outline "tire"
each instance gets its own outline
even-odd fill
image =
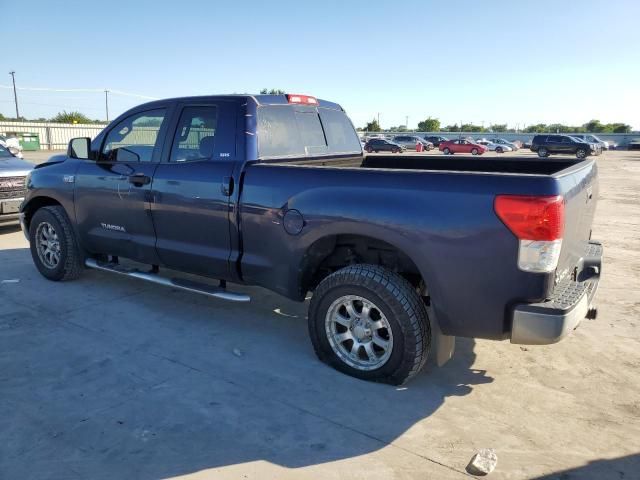
[[[549,156],[549,154],[546,148],[542,147],[538,149],[538,156],[542,158],[545,158]]]
[[[578,159],[582,159],[586,158],[587,154],[587,152],[586,150],[581,148],[576,151],[576,156]]]
[[[498,154],[504,153],[504,151],[502,147],[496,147],[496,153],[500,153]]]
[[[46,278],[53,281],[66,281],[78,278],[82,272],[83,266],[82,260],[83,256],[79,248],[70,222],[64,209],[60,206],[47,206],[36,211],[31,221],[29,231],[30,249],[34,263],[41,274]],[[46,247],[41,242],[47,242]]]
[[[443,152],[445,155],[449,155],[451,152],[449,148],[445,148],[444,147]]]
[[[340,372],[361,379],[399,385],[407,381],[418,373],[426,363],[431,343],[431,334],[429,320],[424,302],[409,282],[399,275],[381,266],[362,264],[349,266],[335,272],[324,279],[315,290],[309,308],[308,324],[311,340],[318,358]],[[351,305],[352,315],[347,312],[346,305]],[[350,354],[353,350],[357,340],[358,344],[354,355]],[[349,323],[350,328],[334,319]],[[350,337],[340,341],[341,334]],[[387,326],[376,328],[373,323]],[[366,305],[369,313],[364,317]]]
[[[369,147],[368,147],[364,150],[368,153],[372,153],[373,150]]]
[[[400,153],[399,152],[399,150],[395,149],[394,149],[390,152],[394,154]]]
[[[477,156],[479,152],[477,148],[473,148],[471,151],[471,154],[475,156],[476,154]]]
[[[379,153],[379,150],[375,150],[375,153]]]

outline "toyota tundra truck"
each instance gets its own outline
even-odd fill
[[[204,96],[156,101],[133,108],[116,119],[94,139],[71,139],[67,153],[37,166],[28,177],[26,197],[21,207],[21,223],[37,270],[50,281],[75,280],[86,267],[230,301],[247,302],[251,297],[233,290],[232,283],[259,286],[301,302],[310,296],[307,328],[319,359],[340,371],[362,379],[401,384],[419,373],[432,350],[441,364],[452,355],[455,336],[511,341],[515,344],[549,344],[561,340],[584,319],[595,317],[594,297],[601,271],[602,246],[590,236],[598,192],[597,167],[593,159],[486,158],[449,156],[365,155],[350,119],[338,104],[302,94]]]

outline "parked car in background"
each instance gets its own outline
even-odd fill
[[[439,146],[439,150],[445,154],[464,153],[470,153],[473,155],[481,155],[488,150],[486,146],[476,143],[471,140],[465,139],[460,139],[456,140],[450,140],[445,142],[441,142]]]
[[[505,139],[501,138],[494,137],[487,140],[490,142],[496,144],[510,147],[513,151],[517,151],[520,147],[514,142],[510,142]]]
[[[20,144],[18,138],[14,137],[6,137],[0,134],[0,146],[4,147],[13,155],[18,158],[23,158],[23,148]]]
[[[33,168],[33,164],[19,158],[3,146],[0,146],[0,226],[12,224],[17,224],[19,219],[19,208],[26,193],[26,178],[28,174]]]
[[[416,145],[420,142],[423,146],[424,150],[428,151],[434,149],[434,144],[424,139],[417,136],[403,135],[400,135],[393,137],[393,142],[402,146],[408,149],[415,150]]]
[[[422,137],[427,141],[431,142],[434,146],[434,147],[438,148],[441,142],[449,141],[449,138],[442,136],[424,136],[426,137]]]
[[[405,151],[404,147],[396,143],[386,139],[380,138],[371,139],[365,144],[364,149],[368,154],[374,152],[376,153],[385,151],[395,153],[401,153]]]
[[[600,139],[596,136],[591,134],[572,134],[571,136],[577,139],[587,141],[587,142],[596,144],[600,146],[602,150],[608,150],[610,147],[609,143]]]
[[[585,158],[590,155],[599,155],[602,151],[600,146],[596,144],[574,138],[569,135],[562,135],[558,134],[552,135],[543,134],[537,135],[532,139],[531,151],[537,152],[539,157],[544,158],[552,154],[572,154],[581,159]]]
[[[485,146],[490,151],[494,151],[497,153],[511,152],[514,150],[511,146],[494,143],[486,139],[476,139],[475,143]]]

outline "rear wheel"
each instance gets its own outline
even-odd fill
[[[45,278],[55,281],[62,281],[71,280],[79,277],[82,271],[82,256],[73,233],[72,227],[64,209],[60,206],[48,206],[37,210],[31,221],[29,230],[30,248],[34,263],[39,271]]]
[[[549,154],[546,148],[542,147],[538,149],[538,156],[542,158],[548,157],[549,155]]]
[[[379,153],[379,150],[375,150],[375,153]]]
[[[502,147],[496,147],[495,151],[497,152],[495,153],[503,153],[504,151]]]
[[[372,151],[372,148],[368,147],[364,150],[368,153],[372,153],[373,149]]]
[[[449,148],[445,148],[444,147],[443,152],[445,155],[449,155],[451,152]]]
[[[309,311],[309,331],[314,348],[319,359],[342,372],[361,379],[400,385],[418,373],[426,362],[431,339],[429,321],[424,303],[410,283],[397,274],[378,265],[353,265],[334,272],[320,283],[313,295]]]
[[[471,151],[472,155],[478,155],[479,152],[477,148],[473,148]]]
[[[582,159],[586,158],[587,154],[586,150],[584,149],[578,149],[576,152],[576,156],[578,159]]]
[[[396,154],[400,152],[399,151],[398,149],[392,149],[392,153]]]

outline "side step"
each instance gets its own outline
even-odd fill
[[[224,289],[209,285],[192,281],[186,279],[174,278],[170,279],[157,274],[144,272],[134,269],[128,269],[118,264],[101,262],[89,257],[85,262],[86,267],[90,268],[119,274],[186,291],[197,293],[216,298],[236,302],[249,302],[251,297],[245,294],[230,292]]]

